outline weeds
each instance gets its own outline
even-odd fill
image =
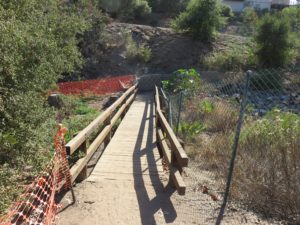
[[[150,61],[152,57],[152,52],[150,48],[144,43],[138,44],[134,41],[131,35],[132,34],[127,34],[126,37],[126,48],[125,55],[130,61],[134,61],[137,60],[137,61],[146,63]]]
[[[299,185],[300,187],[300,144],[299,140],[300,132],[300,116],[294,113],[284,112],[275,109],[266,114],[263,118],[258,119],[251,116],[247,116],[241,134],[237,159],[231,191],[231,198],[239,201],[255,211],[258,211],[266,215],[299,222],[300,196]],[[210,98],[202,101],[196,106],[188,108],[192,111],[185,111],[183,119],[193,121],[201,121],[204,128],[201,133],[193,136],[182,135],[188,143],[186,149],[189,156],[193,159],[197,161],[202,169],[212,171],[219,182],[220,188],[223,188],[227,178],[228,165],[231,155],[231,147],[233,142],[233,138],[238,116],[238,108],[229,101],[222,100],[218,100]]]

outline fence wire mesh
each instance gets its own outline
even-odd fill
[[[174,93],[168,90],[161,89],[161,93],[165,98],[163,108],[173,129],[178,132],[178,136],[185,141],[185,148],[190,159],[189,168],[185,169],[186,176],[187,190],[185,198],[181,199],[181,213],[188,215],[185,222],[191,224],[300,224],[300,129],[300,69],[269,69],[250,72],[248,81],[244,73],[235,73],[216,83],[202,81],[199,89],[189,96],[183,91]],[[220,211],[223,202],[227,204],[223,217]],[[231,186],[228,195],[228,199],[223,199],[226,194],[226,184]],[[233,172],[232,177],[229,172]],[[238,131],[240,125],[240,134]]]

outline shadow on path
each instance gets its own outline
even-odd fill
[[[138,201],[139,206],[142,225],[157,225],[154,214],[160,211],[163,215],[166,223],[171,223],[175,221],[177,214],[175,209],[172,203],[170,198],[175,190],[171,188],[164,186],[159,177],[159,172],[157,168],[157,162],[155,159],[154,151],[158,151],[156,147],[156,140],[153,140],[155,129],[154,106],[152,93],[150,93],[139,95],[136,101],[140,101],[145,103],[145,106],[141,123],[138,134],[138,137],[142,137],[147,138],[146,143],[146,147],[141,150],[143,138],[138,138],[135,144],[133,158],[133,162],[134,186]],[[141,157],[145,155],[147,159],[149,176],[150,180],[155,192],[155,197],[151,200],[148,192],[143,178],[148,175],[143,175],[143,172],[141,162]],[[148,130],[145,130],[147,121],[149,123]]]

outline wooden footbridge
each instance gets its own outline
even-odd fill
[[[141,224],[146,225],[171,223],[175,221],[174,207],[169,202],[170,193],[166,189],[166,185],[171,186],[181,195],[185,194],[186,187],[182,177],[182,169],[188,165],[188,158],[182,146],[169,125],[161,108],[160,97],[157,87],[154,92],[143,93],[139,94],[137,84],[126,91],[120,98],[66,145],[68,153],[72,155],[77,151],[82,151],[85,155],[71,168],[72,182],[82,181],[75,190],[76,202],[71,206],[60,213],[58,223],[66,225],[89,225],[93,224],[114,225],[136,225]],[[99,147],[104,144],[105,149],[89,177],[87,177],[87,164]],[[163,223],[159,218],[159,214],[154,213],[159,211],[168,212]]]

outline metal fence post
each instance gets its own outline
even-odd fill
[[[169,116],[168,120],[170,121],[168,121],[171,127],[173,128],[172,117],[172,104],[171,100],[172,96],[170,95],[169,94],[168,103],[168,118]]]
[[[179,126],[181,113],[182,107],[182,102],[183,92],[180,92],[179,107],[178,111],[178,115],[176,127],[176,136],[178,136]]]
[[[216,221],[216,225],[220,225],[222,221],[225,210],[227,203],[232,179],[234,170],[235,161],[237,154],[238,145],[242,126],[244,117],[244,114],[247,106],[248,100],[248,93],[250,77],[252,73],[250,70],[246,72],[245,85],[243,100],[241,106],[238,122],[233,145],[232,148],[232,156],[230,161],[228,177],[227,179],[225,192],[224,195],[223,201],[218,217]]]

